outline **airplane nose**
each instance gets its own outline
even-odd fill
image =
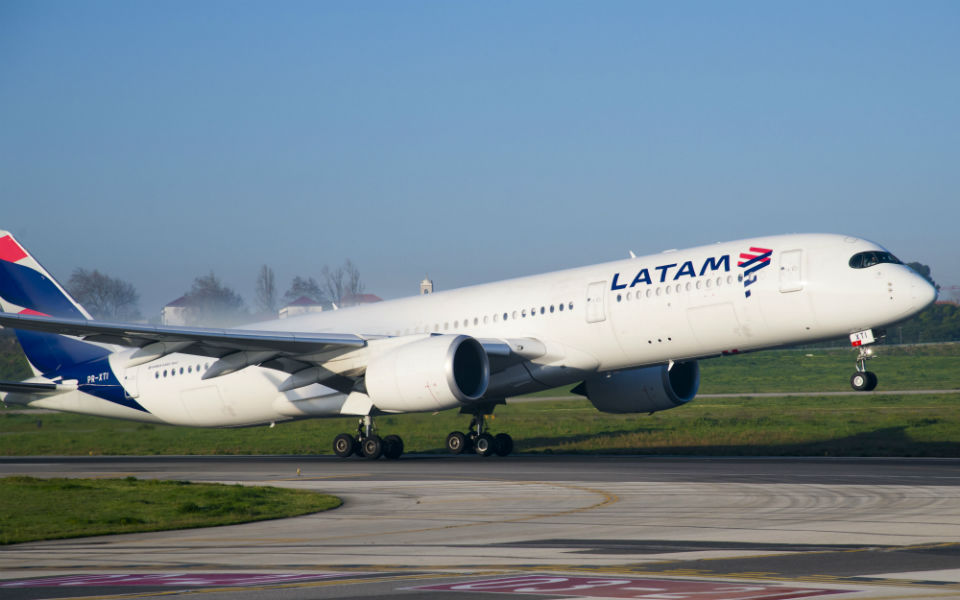
[[[911,296],[914,303],[914,307],[919,311],[924,309],[933,303],[936,299],[938,294],[936,288],[925,279],[917,276],[911,284]]]

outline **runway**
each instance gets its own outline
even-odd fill
[[[0,458],[0,475],[156,478],[282,486],[323,491],[345,499],[341,509],[299,518],[216,528],[43,542],[0,547],[0,597],[15,599],[69,597],[152,597],[172,592],[213,597],[348,598],[396,597],[449,598],[693,598],[762,599],[814,597],[871,598],[960,597],[960,459],[757,459],[572,456],[516,456],[505,459],[415,455],[394,462],[326,457],[186,457]]]

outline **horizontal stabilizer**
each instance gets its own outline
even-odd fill
[[[38,396],[59,394],[64,392],[76,390],[77,386],[73,385],[50,383],[24,382],[16,382],[0,381],[0,392],[9,393],[38,395]]]

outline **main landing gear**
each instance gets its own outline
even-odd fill
[[[850,335],[851,342],[855,344],[860,342],[858,355],[856,361],[856,370],[850,378],[851,387],[856,391],[871,391],[875,389],[878,383],[878,379],[876,374],[866,370],[866,361],[875,357],[874,350],[866,345],[876,341],[873,330]],[[880,337],[882,338],[883,332],[878,332]]]
[[[500,433],[494,436],[486,432],[485,417],[484,413],[474,413],[467,434],[457,431],[451,432],[446,439],[446,446],[449,452],[456,454],[468,452],[475,452],[482,456],[490,456],[494,454],[504,457],[509,455],[513,450],[513,440],[507,433]]]
[[[389,435],[382,438],[373,433],[374,428],[372,416],[364,416],[359,422],[356,437],[346,433],[339,434],[334,440],[333,445],[334,452],[340,457],[345,458],[355,454],[373,460],[383,457],[390,459],[397,459],[403,454],[404,448],[402,439],[396,435]]]

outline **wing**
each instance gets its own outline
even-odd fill
[[[322,363],[347,352],[365,347],[368,341],[361,336],[350,334],[268,331],[187,327],[154,326],[18,314],[0,313],[0,325],[7,328],[37,331],[78,337],[87,341],[117,345],[138,349],[130,356],[127,366],[143,364],[175,352],[218,358],[204,377],[209,378],[230,373],[250,365],[256,364],[291,373]]]
[[[353,334],[268,331],[187,327],[154,326],[18,314],[0,313],[0,325],[9,328],[73,336],[88,341],[136,348],[127,361],[127,367],[143,364],[175,352],[218,358],[202,376],[207,379],[231,373],[252,365],[258,365],[292,374],[280,387],[281,392],[313,383],[319,383],[348,394],[363,374],[368,356],[356,355],[354,359],[345,360],[351,352],[367,348],[368,344],[401,342],[398,338],[386,339],[382,336],[364,336]],[[517,340],[478,339],[491,359],[491,370],[495,372],[545,353],[544,345],[538,341],[529,338]],[[42,393],[38,388],[30,391]]]

